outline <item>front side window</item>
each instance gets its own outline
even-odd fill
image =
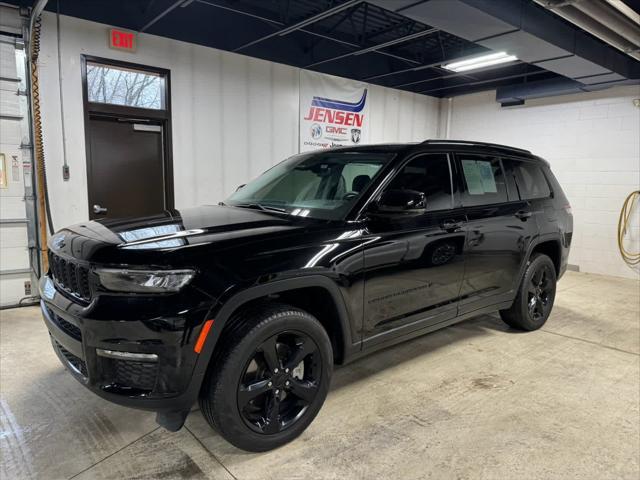
[[[86,70],[86,80],[88,101],[98,103],[153,109],[165,109],[165,76],[157,73],[102,64],[87,61]]]
[[[507,201],[507,189],[499,158],[490,156],[462,154],[459,157],[462,169],[462,173],[465,185],[465,191],[463,197],[463,204],[466,206],[474,206],[501,203]]]
[[[505,160],[505,167],[512,172],[514,179],[515,186],[519,195],[520,199],[525,200],[540,198],[546,198],[550,196],[551,192],[547,180],[539,166],[529,162],[514,160]]]
[[[444,154],[426,154],[413,159],[403,167],[396,177],[391,181],[386,190],[411,190],[424,193],[426,200],[426,211],[435,211],[449,209],[453,207],[451,174],[448,157]]]
[[[343,218],[384,166],[393,158],[394,154],[374,152],[324,152],[296,155],[275,166],[231,195],[225,202],[230,205],[264,209],[301,216],[335,220]]]

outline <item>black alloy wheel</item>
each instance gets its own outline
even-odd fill
[[[552,294],[555,290],[555,286],[551,287],[551,273],[549,265],[543,263],[534,272],[529,282],[527,292],[528,298],[527,302],[529,315],[532,321],[539,322],[542,318],[546,318],[549,314],[551,309],[551,304],[550,299]],[[555,283],[555,275],[554,280]]]
[[[551,313],[555,299],[556,287],[556,271],[554,263],[547,255],[540,253],[535,253],[530,258],[527,265],[519,288],[513,303],[510,308],[500,311],[501,318],[510,326],[517,329],[530,331],[538,329],[544,325]]]
[[[302,332],[286,331],[272,336],[263,342],[257,349],[245,368],[238,386],[237,398],[238,408],[244,420],[251,429],[262,434],[274,434],[288,428],[301,418],[318,394],[322,368],[318,346],[310,337]]]
[[[225,329],[218,343],[220,350],[214,353],[201,389],[199,401],[203,415],[209,424],[227,440],[238,448],[255,452],[270,450],[291,441],[302,433],[313,420],[322,406],[329,389],[333,364],[333,353],[331,341],[323,325],[309,313],[293,306],[273,302],[256,304],[243,309],[228,320],[231,326]]]

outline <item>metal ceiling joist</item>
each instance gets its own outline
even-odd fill
[[[301,21],[277,31],[254,40],[238,47],[232,50],[233,52],[237,52],[277,36],[283,36],[322,20],[341,12],[363,2],[363,0],[351,0],[342,4],[319,13]]]
[[[578,26],[616,48],[634,58],[640,61],[640,28],[637,23],[607,3],[576,1],[560,3],[556,0],[534,0],[539,4]]]
[[[441,60],[404,69],[396,70],[377,75],[370,76],[360,80],[369,81],[396,75],[406,73],[419,71],[427,69],[437,69],[443,64],[454,62],[463,59],[467,57],[458,55],[450,58],[445,58]],[[470,76],[466,73],[462,73],[461,76]],[[394,85],[393,88],[397,88]]]
[[[322,33],[310,30],[301,27],[298,31],[315,37],[335,43],[354,48],[360,48],[359,44],[341,39],[337,37],[329,35],[333,29],[337,27],[349,17],[348,13],[338,22],[326,32]],[[206,0],[195,0],[199,3],[241,15],[249,17],[277,26],[282,26],[285,24],[278,20],[267,18],[253,13],[219,4]],[[373,53],[386,56],[407,63],[418,65],[419,61],[388,52],[374,51]]]
[[[149,28],[176,8],[186,3],[185,0],[176,0],[173,4],[156,16],[142,27],[138,32],[145,32]],[[187,2],[190,0],[186,0]]]
[[[462,93],[504,85],[520,71],[499,67],[492,71],[457,74],[442,70],[442,64],[489,51],[509,51],[525,63],[533,65],[533,72],[522,74],[525,82],[514,80],[521,87],[531,82],[526,77],[536,75],[546,82],[556,75],[570,77],[586,88],[599,88],[640,79],[640,63],[606,46],[599,40],[554,15],[531,0],[246,0],[142,0],[138,3],[124,0],[97,0],[93,2],[59,2],[61,14],[135,30],[144,24],[140,31],[215,48],[243,53],[294,66],[306,66],[325,73],[376,83],[383,86],[439,96]],[[615,0],[535,0],[556,3],[578,4],[593,17]],[[637,30],[627,28],[611,30],[637,44]],[[624,25],[636,20],[625,11],[610,15]],[[229,14],[206,13],[207,4]],[[37,4],[39,0],[4,0],[13,3]],[[544,95],[560,84],[545,83]],[[620,22],[620,14],[631,20]]]
[[[544,74],[550,73],[544,70],[537,70],[539,71],[528,72],[500,77],[496,77],[489,79],[460,83],[462,84],[455,84],[437,88],[420,91],[415,93],[427,94],[427,93],[445,90],[449,90],[461,87],[468,86],[473,86],[513,79],[534,76]]]
[[[438,31],[438,30],[434,28],[425,30],[408,35],[392,40],[379,44],[364,48],[358,50],[315,62],[304,66],[308,68],[327,63],[335,61],[352,56],[356,56],[376,51],[398,44],[424,37]]]

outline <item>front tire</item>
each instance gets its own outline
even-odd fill
[[[527,266],[515,300],[510,308],[500,311],[501,319],[510,326],[519,330],[532,331],[541,328],[547,320],[551,312],[554,303],[556,290],[556,273],[554,264],[548,256],[540,253],[532,254]]]
[[[221,340],[222,350],[214,356],[200,395],[200,406],[205,419],[228,441],[240,449],[256,452],[270,450],[291,441],[303,432],[319,412],[328,392],[332,370],[333,356],[330,340],[323,326],[310,314],[300,309],[282,304],[263,304],[244,310],[230,319],[232,327]]]

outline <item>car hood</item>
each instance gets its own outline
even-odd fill
[[[212,205],[168,211],[160,215],[131,219],[100,220],[81,223],[65,228],[54,235],[49,242],[50,249],[80,259],[91,260],[99,250],[119,251],[123,253],[127,251],[147,252],[172,250],[200,244],[208,244],[267,236],[272,234],[298,231],[320,221],[311,219],[238,207]]]

